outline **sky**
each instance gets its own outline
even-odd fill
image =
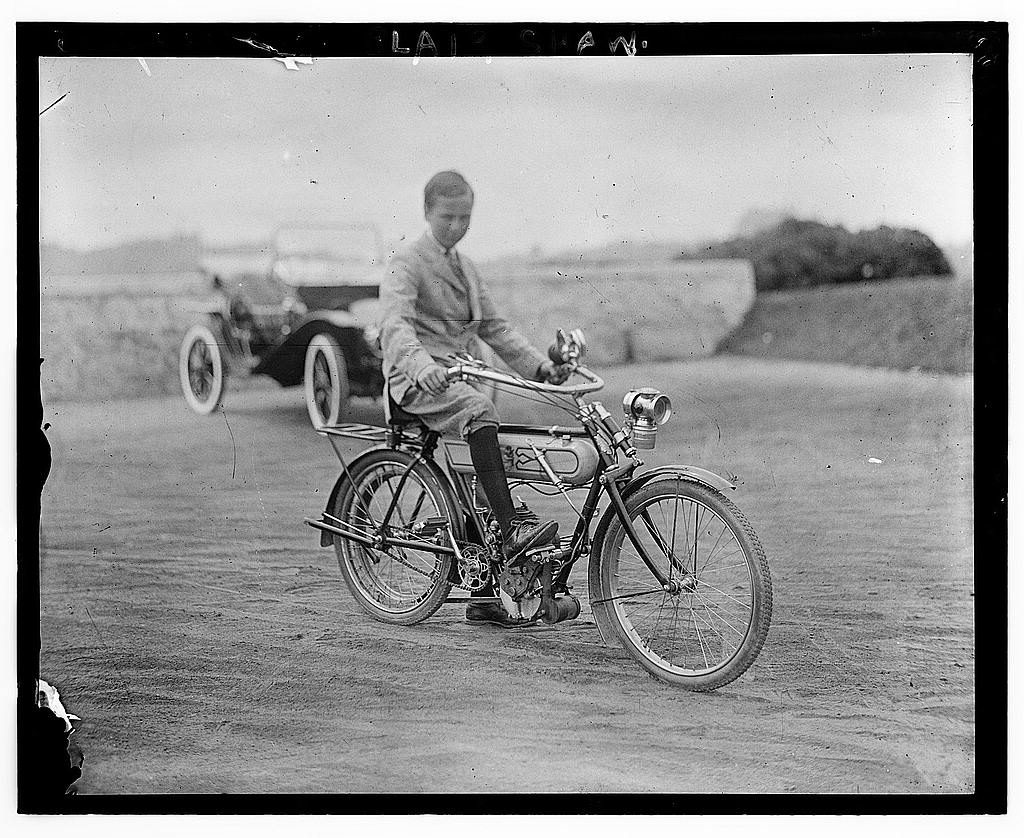
[[[40,117],[40,231],[46,242],[84,249],[140,238],[196,233],[215,245],[266,238],[280,225],[374,222],[391,242],[423,231],[422,186],[439,169],[455,168],[467,177],[476,193],[473,223],[462,247],[482,259],[531,250],[558,252],[624,240],[697,242],[731,235],[748,209],[783,210],[860,230],[883,223],[920,229],[944,245],[971,241],[971,66],[969,57],[949,55],[620,57],[483,59],[479,58],[320,59],[292,71],[274,59],[40,59],[39,111],[67,95]]]

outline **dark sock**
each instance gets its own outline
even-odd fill
[[[471,459],[481,487],[491,507],[491,511],[499,525],[503,538],[507,538],[510,531],[514,508],[498,443],[496,427],[484,426],[469,434],[467,439],[470,449]]]

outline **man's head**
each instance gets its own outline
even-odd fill
[[[437,174],[431,178],[424,190],[424,202],[425,216],[434,237],[444,248],[454,247],[464,236],[469,226],[473,204],[473,192],[466,180],[455,171],[445,171]]]

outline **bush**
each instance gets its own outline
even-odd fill
[[[948,275],[953,272],[943,253],[928,236],[916,230],[884,226],[852,234],[840,225],[832,226],[791,217],[753,235],[739,237],[709,246],[699,253],[683,253],[680,258],[692,258],[698,255],[717,258],[744,258],[753,262],[757,291],[799,288],[903,277]]]

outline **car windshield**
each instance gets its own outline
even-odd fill
[[[371,285],[379,283],[379,269],[384,261],[377,231],[371,227],[353,227],[349,228],[298,228],[281,230],[276,237],[275,246],[276,257],[273,270],[276,277],[289,286],[320,285]]]
[[[249,305],[279,306],[288,291],[268,276],[271,258],[266,249],[260,250],[255,248],[251,251],[243,252],[236,250],[208,250],[201,257],[199,263],[200,270],[209,278],[218,277],[222,286],[229,294],[240,295]]]

